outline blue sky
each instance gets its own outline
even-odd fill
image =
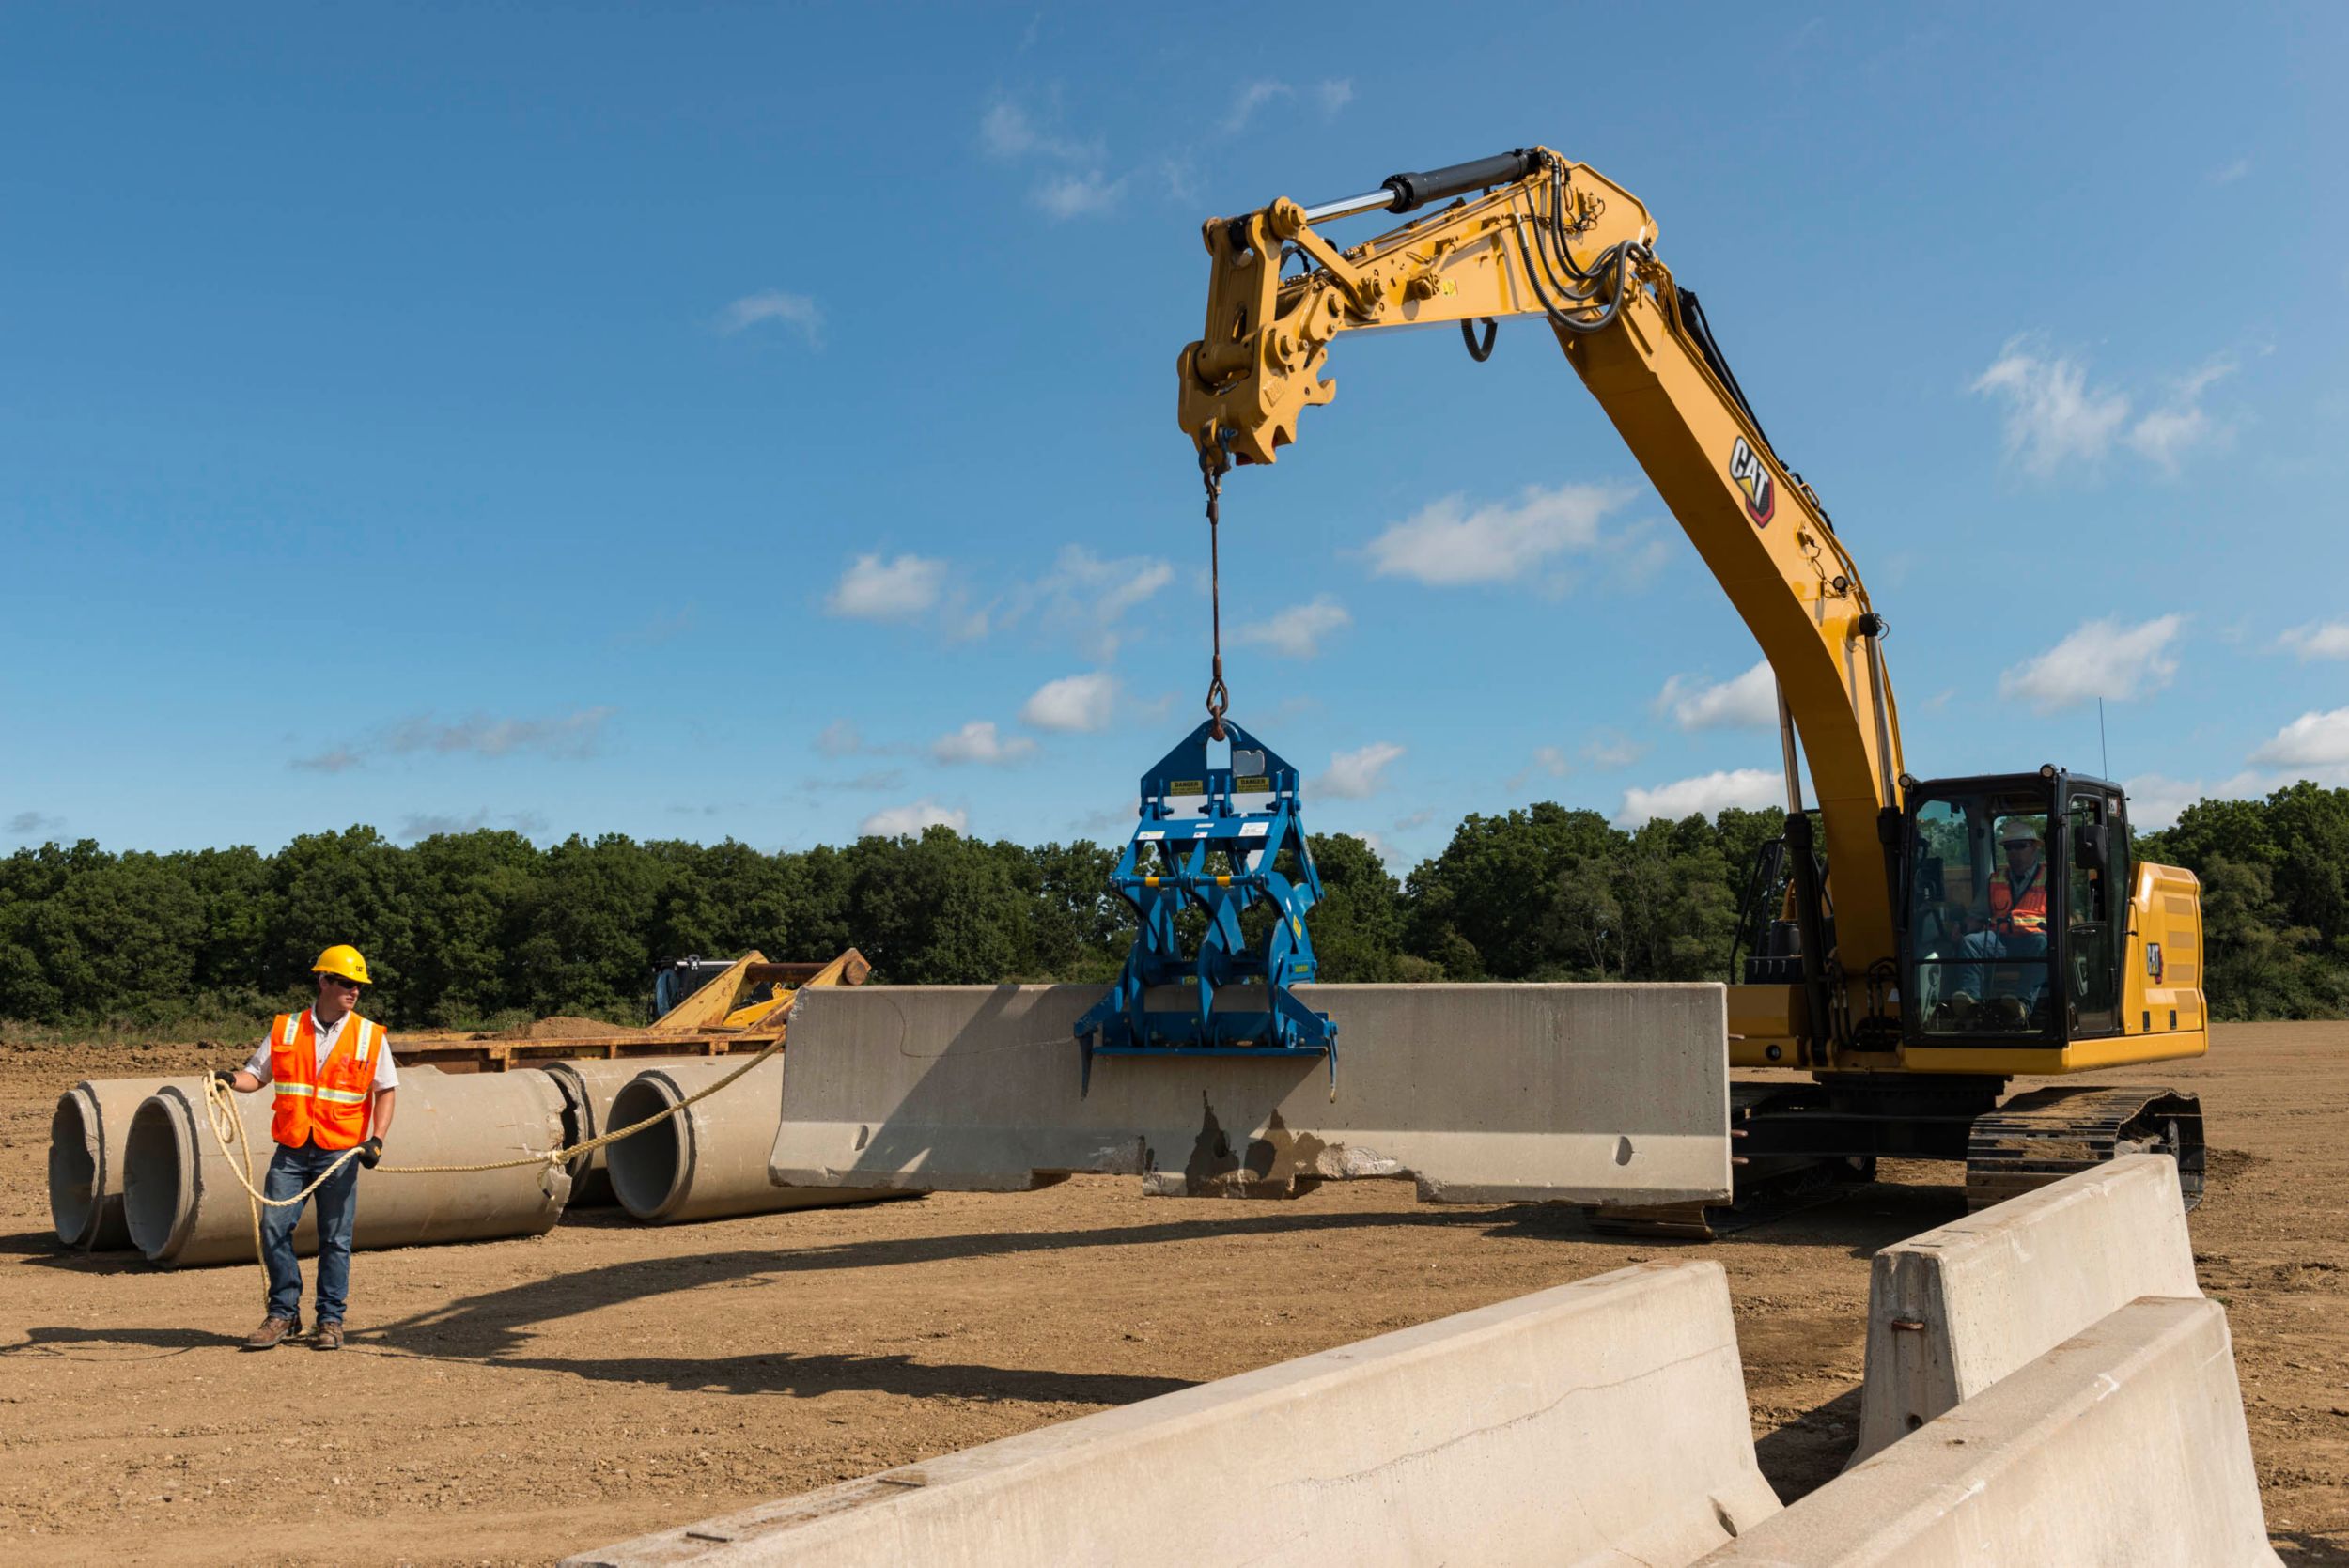
[[[1135,775],[1193,724],[1206,676],[1206,536],[1173,373],[1205,306],[1201,219],[1539,141],[1592,163],[1646,200],[1781,453],[1818,487],[1887,614],[1910,765],[1922,775],[2099,763],[2096,699],[2142,824],[2207,791],[2349,778],[2349,209],[2341,171],[2349,10],[2249,8],[2214,28],[2206,7],[1711,9],[1641,27],[1616,7],[1512,12],[1504,37],[1421,6],[1365,5],[1339,26],[1300,8],[1202,23],[1141,8],[317,10],[14,8],[0,19],[0,846],[90,836],[117,848],[259,843],[365,820],[398,837],[474,824],[800,846],[943,819],[990,838],[1124,837]],[[1755,646],[1543,329],[1516,323],[1481,367],[1444,332],[1340,344],[1336,397],[1276,467],[1235,475],[1224,510],[1224,608],[1234,713],[1306,771],[1309,824],[1373,835],[1401,866],[1438,849],[1459,816],[1549,798],[1626,817],[1776,798]]]

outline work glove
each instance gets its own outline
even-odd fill
[[[370,1170],[376,1168],[382,1157],[383,1143],[381,1137],[370,1137],[359,1148],[357,1158],[361,1165]]]
[[[238,1070],[229,1068],[214,1068],[210,1075],[214,1082],[223,1088],[233,1090],[235,1079],[238,1075]]]

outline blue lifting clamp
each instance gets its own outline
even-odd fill
[[[1322,893],[1299,815],[1296,769],[1231,721],[1220,720],[1228,740],[1211,741],[1219,721],[1211,718],[1142,776],[1138,827],[1116,865],[1112,887],[1136,909],[1140,930],[1113,988],[1074,1026],[1082,1052],[1081,1088],[1088,1087],[1095,1056],[1326,1057],[1334,1097],[1337,1025],[1326,1015],[1310,1010],[1290,987],[1315,980],[1317,966],[1304,919]],[[1149,1010],[1144,1001],[1152,987],[1190,986],[1197,1003],[1190,1010]],[[1260,901],[1269,903],[1272,919],[1261,950],[1250,952],[1241,916]],[[1205,927],[1194,957],[1183,953],[1182,916],[1190,909],[1205,912]],[[1218,1004],[1218,987],[1242,987],[1252,994],[1243,1005]],[[1283,850],[1294,851],[1295,879],[1277,867]]]

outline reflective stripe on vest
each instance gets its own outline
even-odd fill
[[[2004,935],[2024,934],[2044,935],[2046,924],[2046,893],[2042,880],[2045,869],[2044,861],[2034,864],[2018,899],[2008,877],[2001,872],[1994,880],[1990,892],[1991,923],[1994,929]]]
[[[354,1147],[366,1137],[375,1066],[385,1035],[381,1027],[353,1014],[324,1063],[318,1062],[314,1015],[308,1010],[280,1017],[272,1032],[272,1075],[275,1090],[272,1131],[275,1142],[297,1148],[312,1142],[330,1151]]]

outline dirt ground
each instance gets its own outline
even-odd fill
[[[186,1069],[192,1048],[0,1046],[0,1560],[48,1561],[528,1563],[1075,1417],[1657,1256],[1706,1255],[1729,1270],[1762,1468],[1789,1499],[1830,1479],[1855,1441],[1869,1254],[1964,1211],[1949,1166],[1895,1166],[1851,1196],[1712,1244],[1633,1244],[1595,1235],[1571,1210],[1418,1206],[1405,1183],[1334,1184],[1290,1204],[1146,1199],[1130,1179],[1087,1178],[1031,1195],[968,1195],[653,1230],[589,1210],[540,1238],[360,1254],[354,1265],[350,1349],[329,1361],[296,1347],[247,1356],[234,1346],[260,1316],[260,1273],[251,1265],[165,1273],[123,1256],[66,1256],[56,1247],[44,1197],[48,1120],[55,1095],[77,1079]],[[2349,1561],[2349,1023],[2223,1027],[2207,1062],[2127,1079],[2177,1082],[2202,1094],[2215,1163],[2211,1195],[2191,1219],[2203,1289],[2228,1304],[2268,1522],[2286,1562]]]

